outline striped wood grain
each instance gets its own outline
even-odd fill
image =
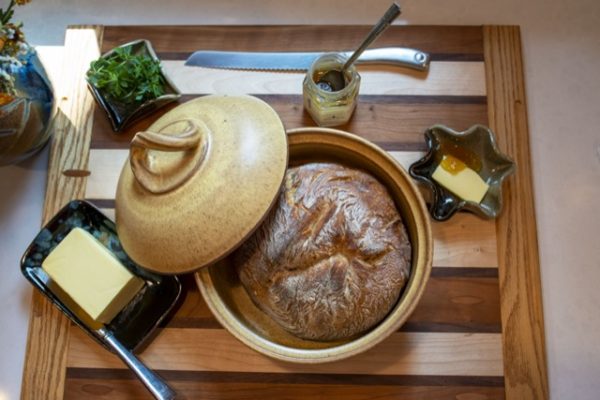
[[[390,375],[491,376],[503,376],[501,335],[496,333],[397,332],[371,350],[346,360],[323,364],[293,364],[275,360],[254,351],[235,339],[230,333],[222,329],[195,329],[165,328],[160,331],[145,352],[139,356],[153,369],[196,371],[225,371],[279,373],[321,373]],[[116,356],[100,347],[79,328],[74,325],[71,329],[71,343],[66,366],[73,368],[99,368],[122,369],[126,367]]]
[[[295,366],[271,360],[248,349],[219,327],[194,288],[190,288],[182,305],[142,356],[147,359],[187,398],[315,397],[320,398],[425,398],[494,399],[503,398],[502,357],[500,344],[496,238],[493,223],[462,213],[454,218],[452,224],[433,224],[436,239],[436,265],[423,300],[405,327],[375,349],[353,359],[349,366],[329,364],[317,367]],[[432,53],[437,71],[426,79],[457,80],[438,91],[410,74],[400,79],[393,77],[395,88],[404,87],[404,92],[387,91],[385,96],[367,86],[353,120],[341,129],[359,133],[382,146],[406,165],[421,155],[424,129],[438,121],[457,129],[464,129],[473,123],[487,123],[482,34],[481,27],[392,27],[382,46],[402,45],[416,47]],[[105,27],[103,50],[139,37],[150,39],[161,57],[182,70],[181,62],[195,49],[266,50],[322,50],[354,47],[369,27]],[[125,398],[149,398],[140,385],[124,368],[123,364],[73,327],[67,369],[66,398],[96,397]],[[116,179],[124,160],[104,160],[109,164],[97,174],[92,160],[104,149],[125,150],[133,132],[144,129],[159,113],[118,136],[111,134],[104,116],[95,119],[91,148],[89,190],[103,190],[96,179]],[[245,92],[256,94],[272,105],[281,116],[287,128],[313,124],[302,110],[297,73],[284,86],[274,87],[264,81],[258,93],[249,85]],[[195,69],[207,90],[190,92],[183,100],[229,88],[229,72]],[[366,74],[374,87],[385,88],[377,79],[378,73],[366,68]],[[282,87],[290,93],[282,96]]]
[[[58,111],[51,127],[53,136],[51,142],[48,169],[48,179],[43,214],[44,224],[70,200],[84,196],[86,182],[84,177],[64,175],[62,171],[86,169],[88,157],[93,118],[93,100],[85,84],[84,75],[88,68],[90,61],[98,57],[103,29],[97,26],[76,26],[67,30],[65,41],[64,62],[61,73],[62,79],[55,84]],[[63,396],[67,347],[69,342],[69,322],[40,292],[34,291],[32,302],[21,392],[21,399],[61,399]]]
[[[503,337],[505,361],[506,388],[507,397],[517,399],[548,399],[548,391],[539,261],[530,155],[526,105],[521,48],[520,29],[512,26],[484,27],[484,38],[490,126],[496,133],[500,147],[513,157],[517,165],[517,172],[505,185],[504,196],[507,206],[497,223],[497,228],[502,325],[505,333]]]

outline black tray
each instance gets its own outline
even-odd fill
[[[49,286],[50,278],[41,267],[42,263],[49,254],[73,228],[78,227],[90,233],[117,257],[120,262],[132,273],[145,281],[144,287],[120,313],[105,327],[112,332],[119,342],[132,351],[139,348],[157,326],[169,313],[178,300],[182,290],[181,282],[177,276],[163,276],[145,270],[131,260],[124,251],[116,233],[115,224],[91,204],[81,200],[74,200],[69,203],[41,230],[23,255],[21,262],[21,269],[24,276],[74,322],[98,342],[110,350],[102,338],[95,330],[90,328],[51,291]]]

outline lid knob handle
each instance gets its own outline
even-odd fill
[[[136,134],[131,142],[130,159],[130,166],[137,182],[144,188],[152,193],[157,194],[168,192],[177,188],[190,179],[202,162],[207,152],[209,129],[201,120],[183,119],[171,123],[163,127],[162,131],[175,124],[184,122],[188,124],[184,131],[176,135],[147,131],[141,131]],[[181,152],[180,157],[175,160],[171,157],[163,157],[151,153],[150,150],[161,152]]]

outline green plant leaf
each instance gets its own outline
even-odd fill
[[[166,83],[161,73],[160,62],[146,55],[133,55],[131,46],[124,48],[117,48],[108,58],[101,58],[91,63],[87,74],[90,83],[114,99],[125,104],[137,102],[143,102],[164,95]]]

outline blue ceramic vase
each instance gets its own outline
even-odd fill
[[[50,82],[36,52],[32,51],[22,66],[15,66],[8,72],[14,77],[17,96],[13,101],[0,107],[0,165],[12,164],[23,160],[41,149],[49,139],[50,133],[49,126],[53,112],[54,98]]]

